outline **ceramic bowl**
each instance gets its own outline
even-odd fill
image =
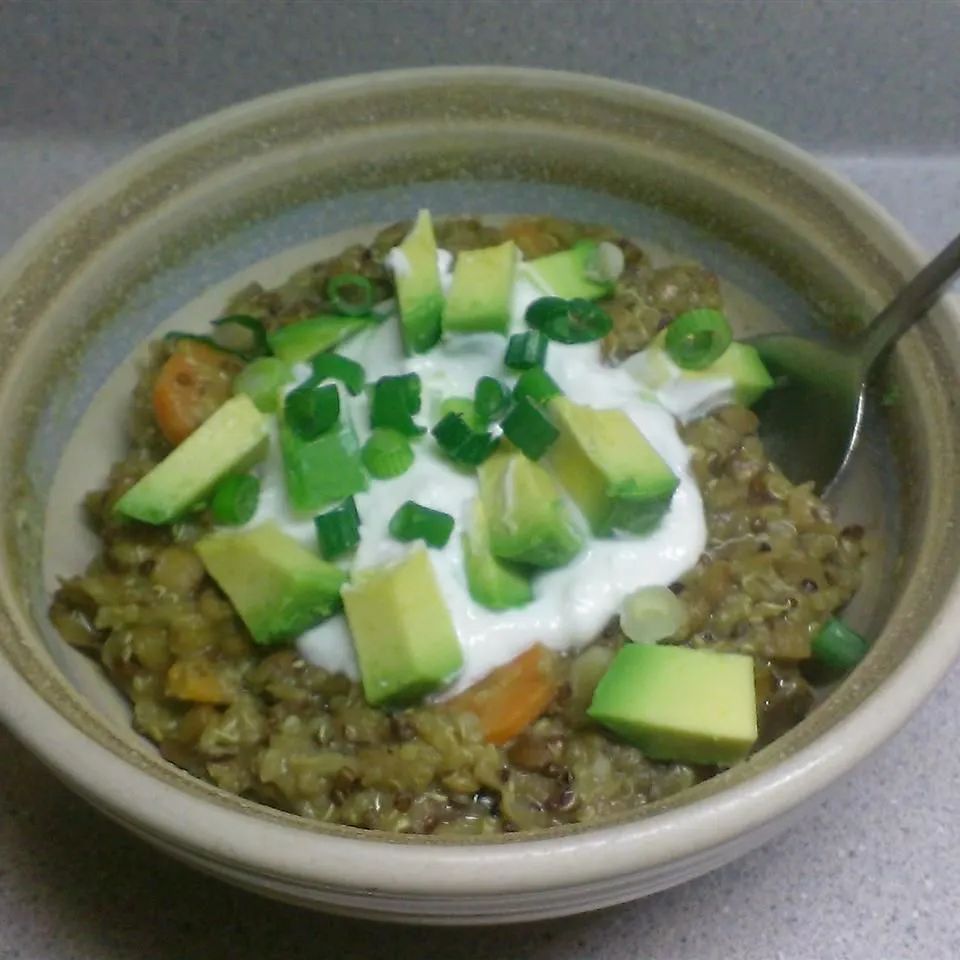
[[[436,214],[542,212],[608,223],[668,251],[701,259],[721,273],[741,322],[803,327],[870,314],[920,262],[920,254],[896,224],[868,199],[796,148],[738,120],[662,93],[587,77],[513,69],[445,68],[346,78],[269,96],[198,121],[146,147],[72,196],[32,230],[0,264],[0,515],[3,555],[0,582],[0,717],[57,775],[101,810],[160,849],[224,879],[296,903],[369,917],[447,924],[523,920],[583,911],[643,896],[714,868],[782,831],[803,806],[893,734],[941,678],[958,651],[958,506],[960,324],[956,305],[942,304],[898,346],[885,374],[900,396],[889,417],[875,417],[850,490],[839,499],[878,535],[873,568],[850,616],[877,640],[866,660],[806,721],[750,761],[663,804],[594,826],[466,842],[389,836],[305,821],[228,795],[163,762],[152,746],[131,731],[125,705],[90,661],[66,647],[50,628],[45,611],[54,577],[80,569],[92,549],[77,509],[82,492],[100,481],[120,442],[123,399],[133,377],[130,355],[156,328],[216,310],[239,276],[272,276],[332,245],[428,205]]]

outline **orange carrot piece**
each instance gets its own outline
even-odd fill
[[[233,691],[221,679],[214,664],[204,658],[176,661],[168,670],[166,680],[166,694],[176,699],[205,704],[227,704],[232,702],[234,698]]]
[[[161,369],[154,384],[152,399],[155,419],[163,435],[174,445],[179,444],[196,429],[232,395],[232,380],[240,365],[238,359],[205,343],[185,339],[180,341]]]
[[[472,713],[478,717],[485,739],[499,745],[511,740],[542,715],[555,696],[558,686],[554,665],[554,655],[538,643],[505,665],[496,669],[483,679],[447,702],[446,707],[455,711]]]

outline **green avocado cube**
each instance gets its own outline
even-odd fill
[[[443,313],[443,330],[448,333],[492,332],[506,334],[509,327],[511,316],[511,299],[519,251],[511,240],[495,247],[460,252],[456,259],[450,292]]]
[[[280,444],[287,497],[292,508],[299,513],[314,513],[329,505],[367,489],[368,481],[363,467],[360,443],[354,428],[346,419],[346,414],[330,429],[311,440],[302,439],[285,421],[281,412],[279,427]]]
[[[473,501],[468,531],[462,535],[462,541],[468,586],[472,598],[481,605],[492,610],[502,610],[523,606],[532,601],[534,595],[529,573],[515,564],[500,559],[494,555],[490,545],[489,522],[484,511],[482,501],[478,498]]]
[[[389,258],[393,269],[404,344],[408,354],[422,353],[431,349],[440,337],[444,300],[437,258],[437,249],[430,212],[421,209],[411,231]]]
[[[714,363],[703,369],[695,370],[680,368],[671,362],[665,348],[665,331],[661,331],[638,357],[642,359],[639,368],[643,373],[642,379],[652,389],[656,390],[672,377],[677,377],[684,381],[692,382],[727,379],[732,383],[734,399],[741,405],[751,407],[775,384],[754,346],[734,340]]]
[[[378,325],[380,318],[372,316],[349,317],[336,315],[318,315],[283,326],[268,335],[268,343],[274,355],[288,364],[293,364],[308,361],[318,354],[328,350],[363,330]]]
[[[271,521],[255,528],[233,532],[218,532],[199,539],[195,548],[208,572],[226,594],[257,644],[271,644],[291,639],[333,614],[340,606],[339,590],[346,577],[338,567],[326,562],[285,534]]]
[[[710,367],[702,371],[684,371],[684,375],[699,374],[727,377],[733,381],[735,398],[739,404],[749,407],[756,403],[765,392],[774,386],[774,381],[764,365],[756,348],[748,344],[734,341],[727,349]]]
[[[580,299],[597,300],[609,296],[614,290],[616,285],[614,281],[605,282],[597,279],[593,269],[597,260],[599,243],[591,240],[582,240],[571,248],[526,262],[522,267],[522,273],[538,287],[551,295],[567,299]]]
[[[677,477],[625,412],[616,409],[600,410],[576,404],[559,395],[550,401],[547,408],[560,434],[547,453],[550,466],[564,488],[583,513],[596,537],[607,537],[619,531],[640,534],[648,532],[662,519],[679,484]]]
[[[399,562],[359,572],[352,583],[342,590],[344,607],[358,660],[365,697],[372,706],[411,704],[447,683],[462,667],[463,657],[455,628],[425,546],[418,545]]]
[[[246,470],[264,456],[268,443],[267,420],[247,395],[237,395],[224,403],[198,428],[122,496],[114,507],[116,512],[129,518],[156,525],[171,523],[202,501],[222,478],[232,472]]]
[[[568,505],[558,484],[546,469],[517,451],[499,450],[486,460],[478,469],[482,506],[489,525],[489,541],[492,554],[501,559],[543,568],[554,568],[566,565],[580,552],[584,543],[584,533],[578,518]]]
[[[627,643],[618,653],[597,686],[587,715],[640,749],[648,758],[682,763],[731,765],[748,754],[758,735],[753,659],[749,656],[673,646]]]

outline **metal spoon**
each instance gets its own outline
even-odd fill
[[[751,340],[777,384],[755,408],[760,418],[760,435],[771,458],[793,483],[813,480],[817,491],[826,492],[842,473],[859,438],[862,426],[865,388],[870,371],[882,353],[928,311],[951,280],[960,272],[960,236],[956,237],[910,281],[878,316],[850,342],[825,344],[789,334],[765,334]]]

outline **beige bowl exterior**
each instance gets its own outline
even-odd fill
[[[349,78],[291,90],[216,114],[151,144],[71,197],[33,229],[0,264],[0,514],[3,526],[0,590],[0,717],[56,774],[100,809],[161,849],[229,881],[296,903],[372,918],[451,924],[524,920],[580,912],[644,896],[717,867],[782,831],[805,804],[892,735],[944,675],[960,646],[956,537],[960,320],[956,304],[945,303],[897,348],[893,369],[903,395],[895,423],[903,483],[900,561],[875,616],[878,637],[869,658],[811,718],[749,762],[639,816],[527,837],[465,842],[393,837],[303,821],[228,795],[168,765],[103,704],[106,697],[77,684],[70,660],[45,620],[40,574],[46,489],[63,441],[57,419],[74,415],[73,380],[106,329],[122,339],[117,319],[147,281],[235,230],[317,198],[350,196],[421,180],[470,182],[496,199],[504,181],[593,190],[617,201],[664,206],[744,250],[820,298],[852,299],[874,308],[920,263],[920,253],[881,209],[793,147],[751,126],[686,101],[637,87],[561,73],[505,69],[445,68]]]

